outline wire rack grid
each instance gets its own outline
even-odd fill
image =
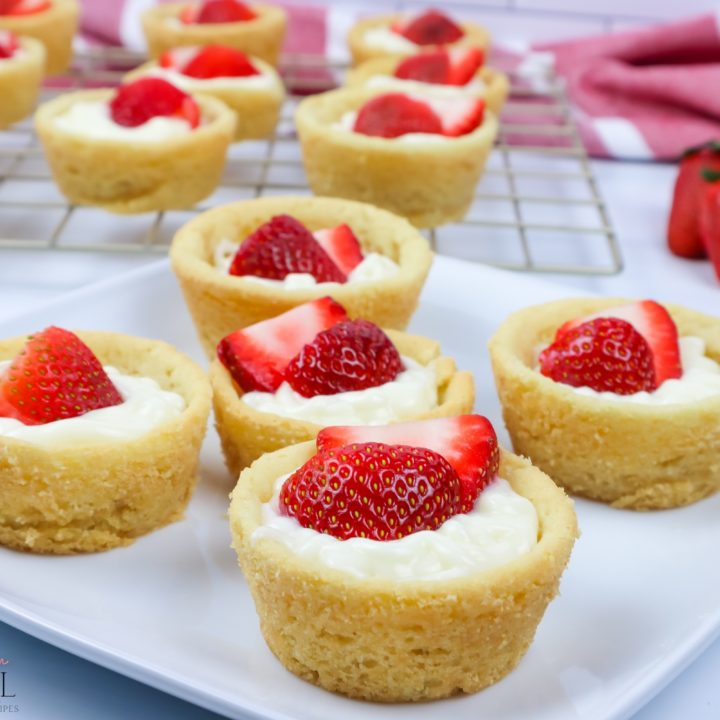
[[[468,215],[461,222],[427,230],[428,238],[438,252],[513,270],[586,274],[614,274],[623,267],[618,243],[562,87],[551,77],[541,90],[533,89],[511,74],[511,94],[501,116],[501,131]],[[45,249],[77,251],[165,253],[176,230],[196,213],[223,202],[266,195],[309,194],[292,117],[300,95],[338,85],[345,67],[307,56],[286,56],[280,68],[289,93],[274,135],[266,140],[233,144],[223,178],[216,192],[196,208],[117,218],[97,208],[69,205],[56,188],[29,119],[0,135],[0,248]],[[42,90],[41,101],[70,90],[118,84],[124,73],[144,60],[141,56],[116,48],[79,54],[70,74]]]

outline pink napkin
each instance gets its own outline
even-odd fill
[[[639,30],[557,43],[546,43],[535,46],[535,50],[548,51],[554,55],[556,71],[565,78],[569,96],[579,111],[578,118],[586,147],[595,156],[649,159],[676,159],[686,148],[720,136],[720,95],[716,92],[720,85],[720,39],[715,15],[705,16]]]

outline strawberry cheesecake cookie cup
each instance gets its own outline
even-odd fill
[[[126,82],[142,77],[160,77],[190,94],[199,93],[215,97],[223,102],[236,113],[235,141],[270,137],[274,132],[285,95],[283,83],[274,68],[264,61],[249,57],[237,49],[218,45],[202,47],[192,46],[178,48],[164,52],[158,60],[144,64],[126,76]]]
[[[0,96],[3,100],[0,104],[0,131],[30,115],[34,109],[42,80],[45,57],[45,47],[37,40],[27,37],[20,38],[9,31],[0,30]]]
[[[374,58],[349,71],[344,84],[349,87],[359,87],[380,88],[387,91],[414,92],[429,91],[439,95],[456,96],[469,95],[483,99],[487,108],[498,116],[506,101],[509,91],[509,82],[506,75],[484,65],[484,54],[479,48],[467,46],[450,49],[427,50],[405,58],[389,57]]]
[[[381,89],[351,88],[332,91],[307,98],[299,104],[295,118],[309,184],[315,194],[341,197],[371,203],[401,215],[418,227],[431,227],[462,218],[471,206],[475,191],[498,130],[497,118],[485,109],[484,102],[478,97],[438,95],[430,92],[386,92]]]
[[[192,97],[161,78],[142,78],[113,90],[91,90],[64,94],[42,105],[36,113],[35,124],[54,178],[61,191],[72,203],[100,206],[112,212],[128,214],[190,207],[212,193],[219,183],[225,163],[226,152],[235,135],[235,114],[217,98],[204,96]]]
[[[311,300],[330,295],[343,305],[351,317],[362,317],[384,327],[404,329],[414,311],[432,261],[432,253],[426,240],[403,219],[369,205],[330,198],[284,197],[266,197],[222,206],[201,214],[180,229],[173,240],[170,254],[173,270],[177,276],[201,342],[209,358],[214,358],[218,341],[236,330],[273,317]]]
[[[382,427],[332,427],[322,430],[315,443],[306,442],[264,456],[243,472],[232,495],[229,513],[233,543],[256,606],[262,632],[272,652],[291,672],[330,691],[372,701],[397,702],[420,701],[476,692],[500,680],[516,667],[530,645],[547,606],[556,595],[578,531],[571,501],[546,475],[518,456],[498,451],[494,430],[485,417],[470,415]]]
[[[210,389],[202,370],[188,358],[163,342],[104,332],[74,333],[52,326],[29,338],[16,338],[0,341],[0,544],[22,551],[57,554],[93,552],[131,544],[136,538],[181,517],[195,486],[198,456],[210,408]]]
[[[379,57],[400,57],[412,55],[424,49],[475,47],[487,53],[490,43],[490,35],[486,29],[473,23],[458,23],[439,10],[431,9],[418,14],[408,15],[387,15],[372,17],[360,20],[350,30],[348,39],[353,65],[358,65],[368,60]]]
[[[4,0],[0,5],[0,31],[6,30],[20,36],[33,38],[42,43],[45,49],[44,62],[44,75],[60,75],[68,69],[72,61],[73,39],[78,27],[79,7],[76,0]],[[6,103],[6,96],[2,95],[2,105]]]
[[[174,3],[150,7],[142,14],[142,24],[151,58],[158,59],[164,52],[180,46],[194,46],[221,45],[235,48],[251,56],[259,58],[273,66],[277,65],[286,30],[287,20],[286,12],[282,8],[265,4],[245,4],[236,0],[206,0],[200,4]]]
[[[677,306],[663,306],[651,300],[636,302],[614,299],[569,299],[523,309],[505,321],[490,342],[490,351],[498,392],[515,451],[528,457],[570,492],[619,507],[638,510],[671,508],[691,503],[720,490],[720,320]]]
[[[221,341],[210,371],[216,422],[228,468],[235,478],[243,468],[265,453],[316,437],[322,427],[332,424],[378,425],[412,419],[448,416],[471,412],[474,402],[474,383],[471,373],[458,371],[452,359],[441,355],[439,343],[429,339],[391,330],[384,331],[366,320],[350,320],[342,306],[330,298],[326,297],[300,306],[274,318],[234,332]]]

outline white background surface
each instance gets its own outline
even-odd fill
[[[675,300],[704,311],[720,314],[720,289],[708,263],[686,262],[670,257],[664,249],[664,227],[674,167],[653,165],[593,163],[622,246],[627,268],[621,274],[610,278],[558,278],[567,284],[592,291]],[[8,672],[8,691],[15,693],[21,712],[16,717],[49,720],[143,717],[162,718],[213,718],[210,714],[68,655],[5,626],[0,626],[0,656],[10,659],[10,665],[2,667]],[[0,252],[0,319],[68,290],[147,262],[144,258],[101,257],[60,254]],[[651,703],[635,716],[636,720],[674,720],[682,716],[698,720],[715,720],[720,714],[720,689],[715,679],[720,675],[720,642],[716,643]],[[382,710],[368,705],[368,717],[382,717]],[[492,302],[492,298],[479,297],[479,302]]]

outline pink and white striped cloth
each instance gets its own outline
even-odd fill
[[[688,147],[720,136],[720,95],[714,92],[720,85],[720,35],[715,15],[706,15],[694,19],[654,26],[642,30],[536,45],[532,50],[552,54],[556,71],[565,79],[568,93],[575,107],[584,142],[592,156],[643,159],[675,159]],[[298,5],[276,0],[275,4],[286,7],[289,17],[289,30],[285,48],[289,51],[342,57],[346,30],[355,18],[351,9],[335,2]],[[139,49],[143,44],[138,15],[155,0],[83,0],[82,28],[85,39],[91,43],[125,45]]]

